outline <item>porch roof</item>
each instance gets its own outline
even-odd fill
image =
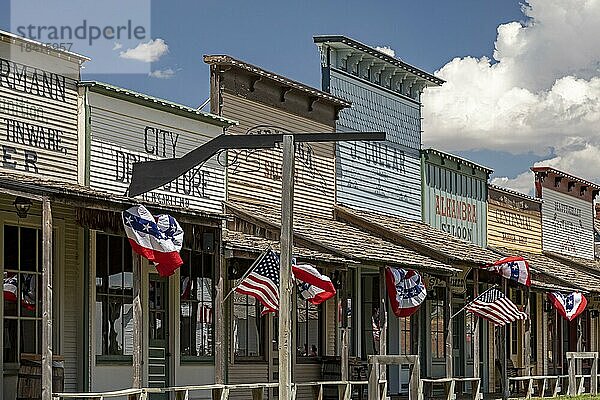
[[[0,172],[0,194],[28,197],[37,201],[43,197],[48,197],[50,201],[76,207],[108,211],[121,212],[124,208],[138,204],[143,204],[151,210],[167,211],[177,216],[180,222],[195,222],[202,220],[220,221],[226,218],[225,214],[220,213],[195,210],[173,206],[168,206],[158,203],[100,191],[78,184],[40,178],[35,176],[23,175]]]
[[[272,240],[236,231],[225,229],[223,232],[223,241],[226,250],[236,250],[245,251],[254,254],[259,254],[269,247],[278,253],[280,250],[280,244],[278,240]],[[294,246],[293,251],[294,256],[302,260],[307,260],[326,263],[337,264],[356,264],[357,262],[344,257],[340,257],[332,253],[318,251],[304,247]]]
[[[294,218],[294,234],[299,244],[317,248],[366,264],[381,266],[387,265],[405,267],[440,275],[452,275],[459,272],[460,270],[421,254],[401,245],[393,243],[358,228],[337,220],[305,214],[295,213]],[[280,210],[269,206],[238,202],[226,202],[226,211],[230,212],[242,219],[258,225],[267,225],[279,230],[280,224]]]
[[[404,245],[438,260],[449,263],[475,264],[479,266],[490,264],[500,259],[502,255],[492,250],[480,247],[472,243],[461,240],[450,234],[437,229],[423,222],[410,220],[397,216],[377,212],[353,209],[346,207],[336,206],[335,211],[338,219],[357,226],[384,237],[388,240]]]
[[[560,261],[545,254],[539,254],[520,251],[515,254],[515,250],[509,249],[499,248],[496,250],[509,254],[522,256],[527,260],[534,275],[541,274],[552,278],[556,283],[564,286],[578,289],[582,291],[600,293],[600,278],[593,274],[581,270],[574,267],[568,263]]]
[[[556,259],[562,263],[566,263],[577,269],[581,269],[586,272],[596,276],[600,276],[600,260],[596,259],[588,259],[577,257],[564,255],[552,252],[543,252],[550,257]]]

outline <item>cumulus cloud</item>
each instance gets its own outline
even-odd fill
[[[388,46],[376,46],[375,49],[376,50],[381,52],[392,57],[395,57],[395,50],[394,50]]]
[[[157,61],[168,52],[168,46],[163,39],[158,38],[158,39],[151,40],[146,43],[139,43],[135,48],[131,48],[121,52],[119,56],[122,58],[140,61],[149,63]]]
[[[541,156],[551,153],[553,157],[537,164],[553,166],[588,179],[600,181],[600,49],[595,41],[600,33],[600,2],[589,0],[528,0],[522,7],[526,22],[512,22],[498,26],[493,59],[466,57],[453,59],[435,73],[447,82],[440,88],[427,90],[423,96],[424,110],[424,143],[451,151],[483,149],[502,150],[517,154],[531,151]],[[533,186],[533,178],[526,172],[513,179],[501,178],[494,182],[520,191]]]
[[[151,72],[148,75],[153,78],[162,79],[170,79],[174,77],[176,72],[171,68],[167,68],[162,70],[158,69]]]

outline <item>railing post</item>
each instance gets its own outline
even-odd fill
[[[598,362],[598,355],[597,351],[594,355],[594,356],[591,368],[591,382],[590,386],[591,394],[593,395],[597,395],[597,384]]]
[[[379,400],[379,364],[376,356],[369,356],[368,363],[369,368],[368,387],[368,400]]]
[[[577,391],[577,386],[575,370],[575,364],[573,355],[568,353],[567,355],[569,380],[568,393],[571,397],[572,396],[576,395]]]

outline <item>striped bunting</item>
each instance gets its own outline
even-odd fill
[[[529,318],[526,313],[519,310],[515,304],[510,301],[500,290],[493,288],[483,293],[465,307],[466,310],[491,322],[496,326],[500,326],[519,320],[525,320]]]

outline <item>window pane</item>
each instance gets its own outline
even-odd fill
[[[109,236],[108,247],[108,258],[109,262],[108,267],[109,274],[108,287],[110,293],[121,294],[123,285],[123,252],[122,245],[123,241],[121,237],[117,236]]]
[[[195,355],[200,356],[212,356],[212,342],[213,328],[212,330],[213,311],[211,302],[205,304],[197,304],[197,312],[196,323],[194,328],[195,340]]]
[[[20,230],[21,237],[20,238],[20,271],[37,271],[37,262],[36,251],[38,247],[37,240],[37,230],[32,228],[25,228],[21,227]]]
[[[114,355],[122,355],[123,347],[122,310],[122,305],[119,298],[111,298],[108,304],[108,322],[105,333],[107,335],[106,339],[108,345],[107,354]]]
[[[108,262],[107,258],[108,254],[108,239],[107,235],[102,234],[98,233],[96,237],[96,289],[97,293],[107,293],[108,289],[108,279],[107,268]]]
[[[36,283],[37,279],[37,276],[33,274],[21,274],[21,286],[20,290],[21,294],[21,316],[30,317],[35,317],[37,313],[36,314],[37,292],[38,288]],[[41,311],[37,309],[38,313]]]
[[[124,349],[123,354],[128,355],[133,355],[133,336],[134,332],[133,321],[133,307],[132,303],[127,303],[125,299],[125,303],[123,305],[123,342]]]
[[[5,270],[18,270],[18,227],[5,225],[4,228],[4,266]]]
[[[102,301],[102,297],[97,296],[95,314],[96,318],[95,329],[95,347],[97,355],[102,355],[105,342],[105,337],[103,328],[105,320],[104,311],[106,307]]]
[[[17,337],[18,339],[18,321],[15,319],[4,319],[4,344],[3,359],[5,363],[10,362],[17,362],[18,348]]]
[[[4,283],[3,287],[4,297],[4,316],[17,316],[17,311],[19,287],[18,274],[13,272],[4,272]]]
[[[37,329],[35,320],[21,320],[21,353],[37,354],[36,337]]]

